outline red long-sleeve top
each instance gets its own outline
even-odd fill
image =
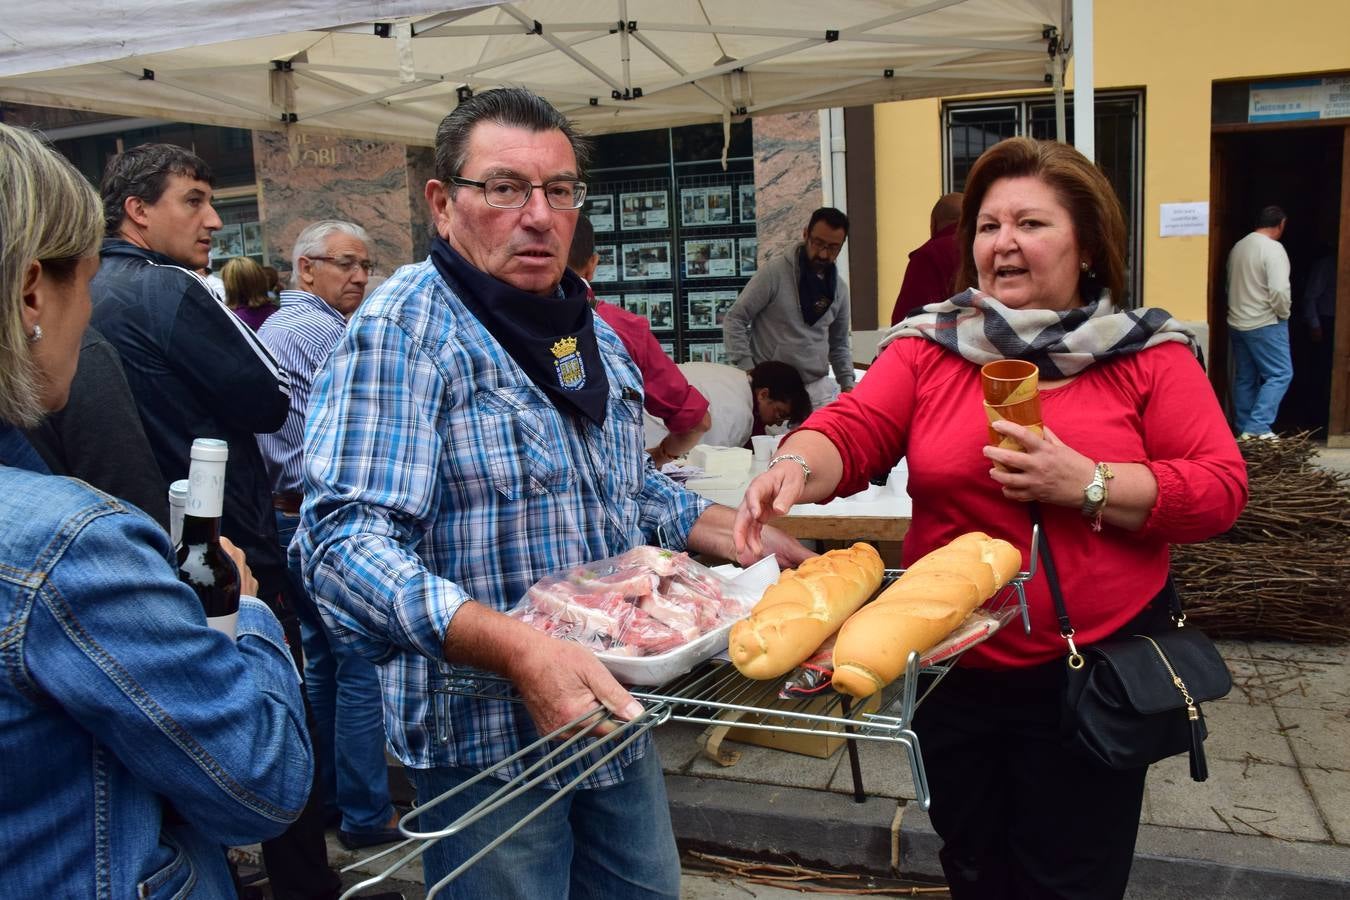
[[[1132,533],[1106,523],[1095,533],[1077,507],[1041,506],[1069,615],[1080,646],[1109,636],[1137,614],[1161,588],[1169,571],[1169,543],[1198,542],[1232,526],[1247,499],[1246,467],[1201,366],[1182,343],[1168,343],[1094,364],[1066,385],[1041,392],[1043,422],[1066,444],[1097,462],[1146,464],[1158,482],[1158,498],[1141,530]],[[906,338],[891,343],[852,392],[813,414],[802,427],[828,436],[843,458],[843,476],[835,495],[848,496],[906,456],[914,513],[902,555],[906,565],[961,534],[978,529],[1017,545],[1027,567],[1031,527],[1027,505],[1004,498],[981,451],[988,438],[978,367],[922,338]],[[964,656],[962,664],[986,668],[1013,668],[1041,664],[1066,654],[1042,567],[1028,586],[1031,635],[1016,620]]]

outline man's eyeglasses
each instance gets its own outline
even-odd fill
[[[335,257],[331,256],[305,256],[304,258],[314,261],[322,261],[331,263],[345,273],[351,273],[354,268],[359,267],[369,276],[374,273],[376,266],[371,260],[361,260],[348,256]]]
[[[528,201],[534,188],[542,189],[549,207],[560,210],[571,210],[580,208],[584,203],[587,191],[587,183],[576,180],[555,180],[540,184],[533,184],[524,179],[509,177],[493,177],[483,181],[476,181],[458,177],[452,177],[448,180],[455,185],[481,188],[486,204],[495,208],[510,209],[522,208]]]
[[[832,255],[836,255],[842,251],[843,244],[826,242],[816,237],[812,236],[808,238],[808,246],[812,253],[826,252]]]

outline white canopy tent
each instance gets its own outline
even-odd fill
[[[7,4],[0,42],[0,99],[132,116],[272,130],[300,130],[429,146],[437,123],[466,93],[504,84],[525,86],[548,98],[590,134],[733,120],[741,117],[955,94],[1041,87],[1058,80],[1072,43],[1070,0],[741,0],[534,0],[487,4],[470,0],[55,0],[49,3]]]

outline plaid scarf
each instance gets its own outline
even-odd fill
[[[972,288],[947,300],[920,308],[889,330],[880,342],[879,350],[897,338],[918,337],[930,340],[978,365],[1001,359],[1022,359],[1038,365],[1042,379],[1051,380],[1075,375],[1094,363],[1115,356],[1138,352],[1166,341],[1185,341],[1203,365],[1203,357],[1195,337],[1165,310],[1157,308],[1117,311],[1105,290],[1093,303],[1065,311],[1008,308],[992,296]]]

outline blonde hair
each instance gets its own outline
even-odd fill
[[[226,262],[221,272],[221,278],[225,288],[227,305],[233,308],[241,307],[256,308],[271,302],[268,292],[268,279],[263,267],[248,257],[235,257]]]
[[[25,427],[36,424],[45,413],[41,401],[42,375],[35,366],[23,320],[22,292],[26,272],[33,261],[40,261],[44,271],[61,280],[73,277],[78,259],[96,254],[103,230],[103,211],[97,192],[71,164],[31,132],[0,124],[0,420]]]

